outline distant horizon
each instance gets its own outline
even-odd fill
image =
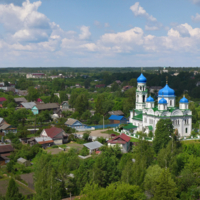
[[[53,66],[87,67],[102,66],[106,67],[127,66],[131,63],[135,66],[172,66],[174,67],[187,66],[197,67],[200,62],[200,0],[165,1],[155,0],[142,0],[138,1],[132,0],[99,1],[87,0],[83,1],[79,0],[75,1],[65,0],[0,0],[0,68],[24,66],[28,67],[37,66]]]

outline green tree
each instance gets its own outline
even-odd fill
[[[154,200],[175,200],[177,199],[176,194],[177,189],[176,184],[171,177],[171,175],[169,171],[169,169],[163,169],[163,170],[160,176],[159,177],[158,182],[158,186],[157,186],[155,191]]]
[[[6,194],[6,200],[20,200],[24,199],[23,197],[19,192],[19,190],[15,181],[12,177],[9,182],[9,183]]]
[[[89,107],[89,102],[87,97],[86,94],[81,94],[77,97],[75,105],[75,109],[80,115],[84,113]]]
[[[59,93],[60,97],[60,101],[63,102],[64,101],[68,101],[68,97],[66,91],[60,91]]]
[[[160,119],[156,125],[155,138],[153,141],[153,146],[156,153],[158,153],[164,146],[165,148],[169,140],[171,140],[170,135],[172,136],[173,132],[173,128],[172,121],[169,119]]]
[[[36,89],[32,86],[28,88],[28,92],[27,99],[29,102],[32,101],[36,101],[37,99],[38,97],[39,99],[39,94],[37,90],[38,89]]]
[[[102,199],[117,200],[115,199],[122,200],[142,200],[146,199],[144,194],[140,188],[138,187],[140,186],[131,185],[124,183],[111,183],[108,187],[104,188],[100,187],[96,184],[89,185],[91,184],[86,184],[81,194],[82,194],[81,200],[93,200]]]
[[[160,176],[161,172],[162,174],[162,169],[157,165],[153,165],[155,166],[151,166],[147,169],[144,181],[144,186],[145,190],[149,191],[153,196],[155,193],[156,188],[158,184],[158,180]]]

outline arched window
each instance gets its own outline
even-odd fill
[[[186,134],[188,130],[188,129],[186,127],[185,132]]]
[[[172,100],[170,100],[170,106],[172,106]]]

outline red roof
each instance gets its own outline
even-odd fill
[[[101,84],[99,85],[94,86],[97,88],[105,87],[105,84]]]
[[[37,102],[41,102],[43,101],[39,98],[38,97]]]
[[[49,137],[53,138],[63,131],[63,129],[54,127],[52,127],[48,129],[45,129],[45,131]]]
[[[3,97],[0,97],[0,101],[6,101],[7,99]]]
[[[107,142],[109,143],[116,144],[116,143],[121,144],[125,144],[125,143],[130,141],[131,138],[125,134],[123,132],[121,135],[117,136]]]

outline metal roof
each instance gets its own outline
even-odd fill
[[[18,162],[25,163],[27,160],[21,157],[17,159]]]
[[[36,105],[34,102],[29,102],[25,103],[21,103],[22,106],[27,109],[32,109],[32,107]]]
[[[123,116],[111,115],[109,119],[110,120],[121,120],[125,117]]]
[[[97,141],[93,141],[95,142],[90,142],[83,145],[85,146],[91,150],[97,149],[101,147],[102,146],[104,145]]]
[[[38,142],[48,141],[52,141],[52,138],[48,137],[35,137],[35,140]]]

